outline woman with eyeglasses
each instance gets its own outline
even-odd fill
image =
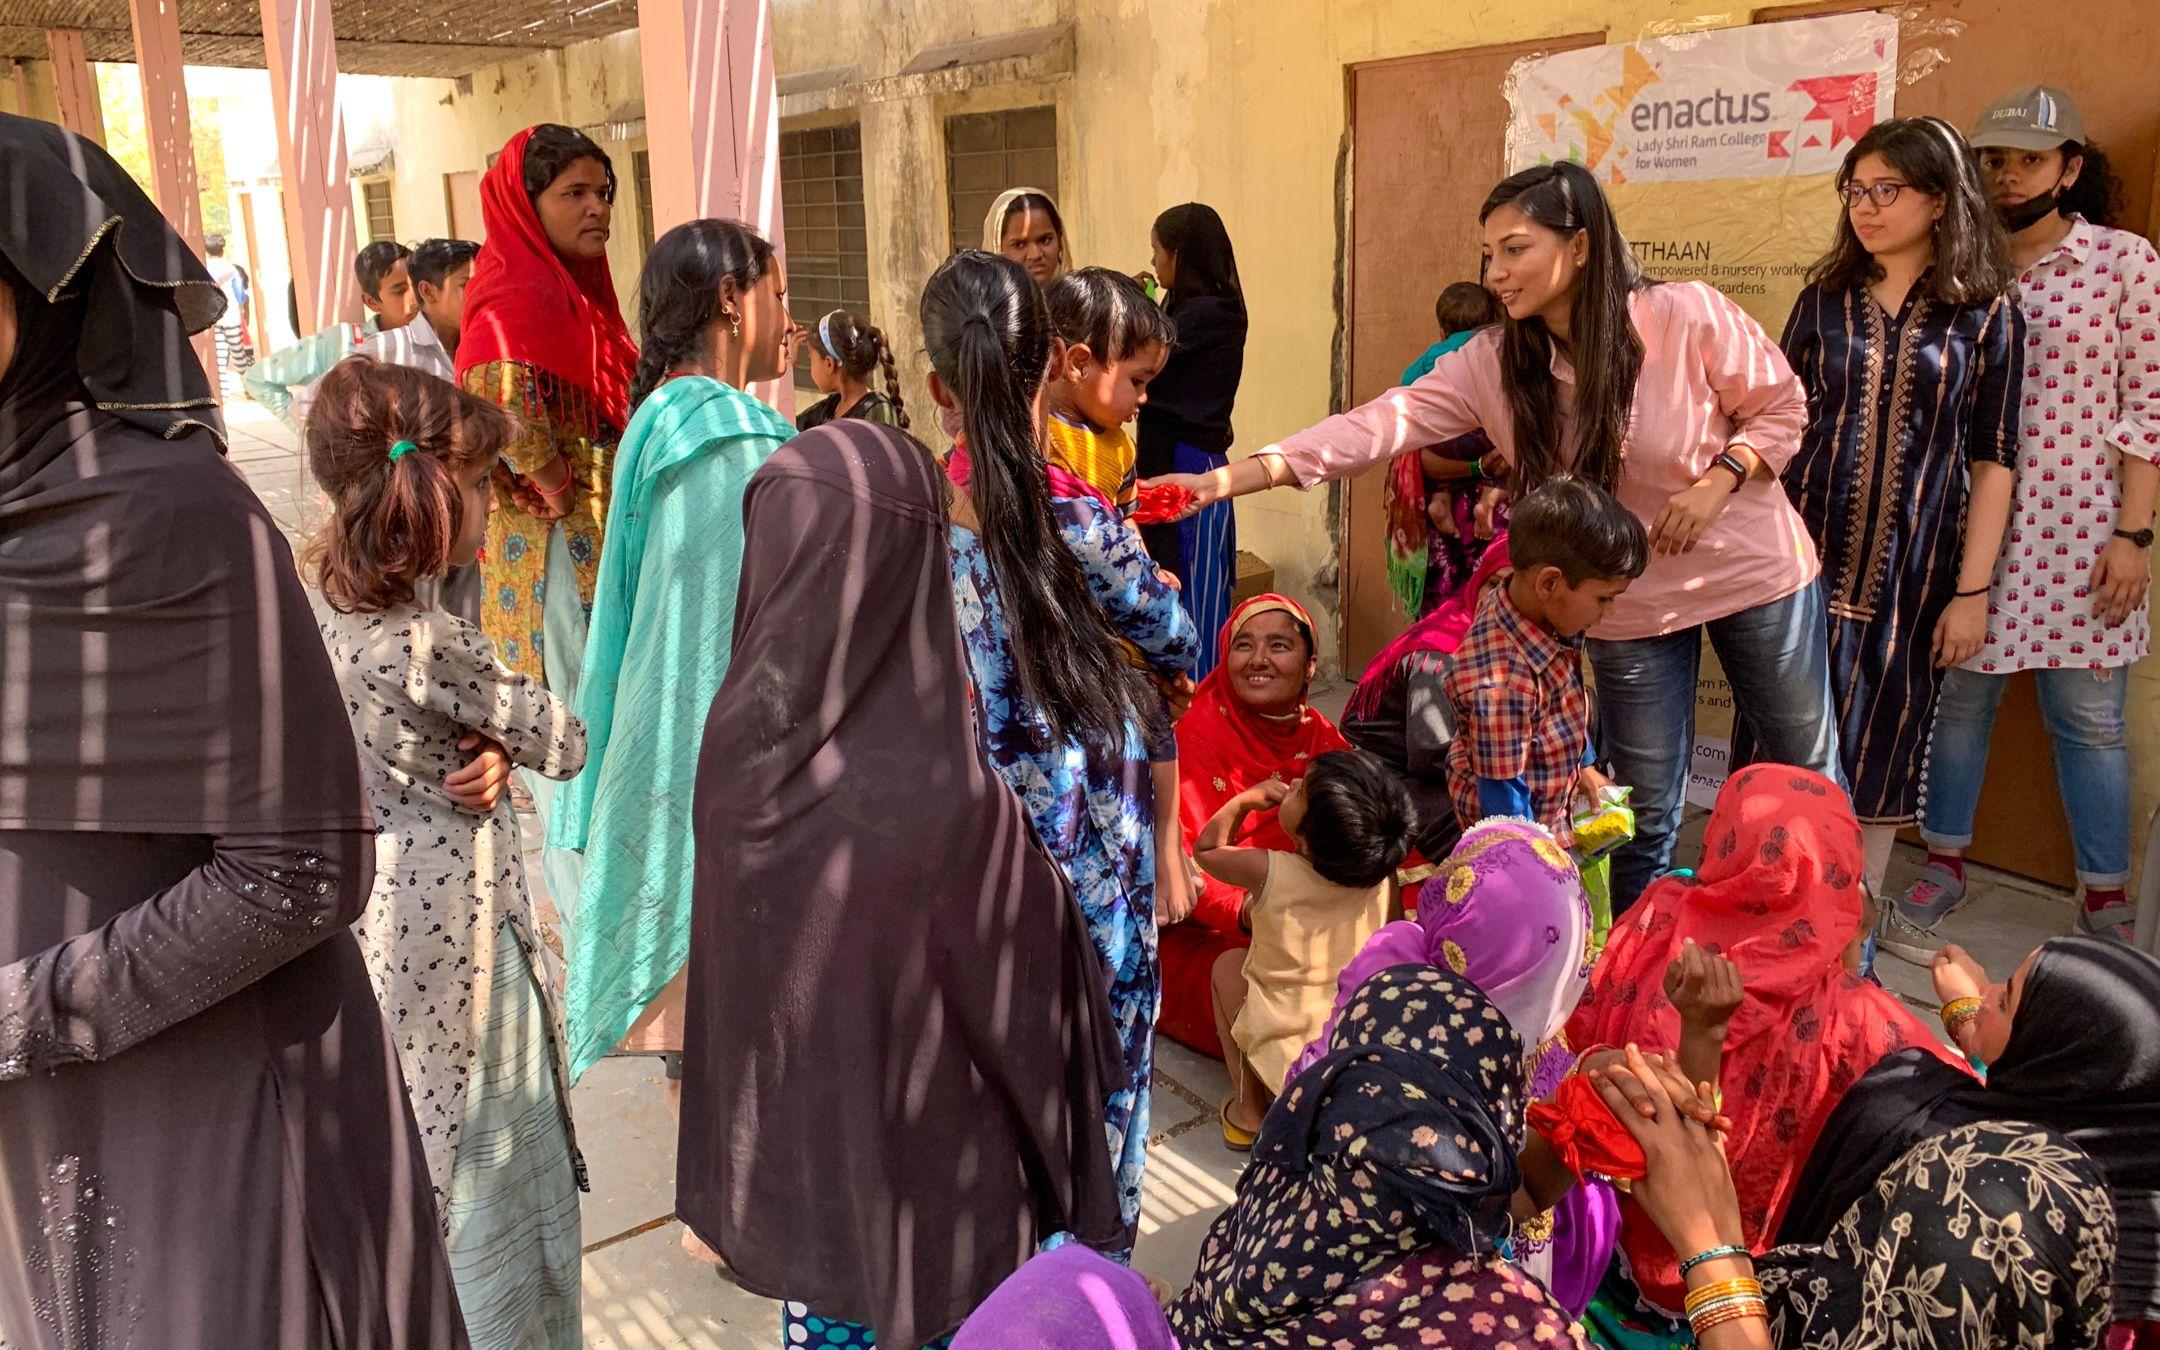
[[[1807,392],[1809,419],[1800,449],[1781,476],[1820,553],[1843,767],[1865,838],[1867,881],[1879,894],[1897,828],[1915,821],[1924,760],[1943,672],[1974,656],[1987,632],[1989,588],[2009,511],[2016,452],[2025,318],[2011,293],[2007,246],[1970,149],[1958,131],[1936,118],[1906,118],[1882,122],[1857,141],[1835,179],[1843,210],[1833,248],[1817,262],[1787,324],[1782,346]],[[1735,759],[1745,763],[1745,728],[1736,731]]]

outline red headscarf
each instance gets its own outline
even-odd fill
[[[549,242],[524,184],[524,155],[534,127],[513,135],[483,178],[480,191],[485,241],[476,259],[467,293],[456,365],[460,377],[472,367],[492,361],[515,361],[531,364],[591,394],[600,417],[618,433],[627,426],[629,386],[639,354],[623,320],[606,259],[564,259]]]
[[[1180,816],[1188,842],[1231,797],[1275,775],[1290,783],[1302,777],[1309,760],[1325,752],[1349,748],[1335,724],[1304,702],[1306,690],[1301,690],[1296,714],[1277,721],[1255,711],[1232,691],[1228,653],[1239,630],[1254,617],[1273,610],[1287,613],[1303,628],[1310,646],[1314,629],[1309,614],[1292,599],[1272,593],[1251,598],[1233,609],[1219,634],[1223,662],[1200,683],[1190,709],[1175,727],[1180,759]],[[1220,931],[1236,932],[1236,911],[1242,892],[1209,878],[1196,917]],[[1280,826],[1273,811],[1247,817],[1247,835],[1238,843],[1264,849],[1295,851],[1296,845]],[[1227,905],[1228,928],[1217,921]]]
[[[1385,693],[1401,675],[1400,668],[1404,657],[1430,649],[1447,655],[1456,652],[1475,617],[1479,599],[1488,583],[1510,564],[1506,531],[1502,530],[1488,543],[1469,579],[1456,592],[1386,645],[1370,662],[1348,701],[1346,712],[1351,719],[1369,718],[1379,707]]]
[[[1845,1091],[1883,1057],[1914,1044],[1959,1062],[1894,995],[1846,970],[1843,953],[1862,928],[1864,855],[1859,826],[1845,792],[1820,774],[1785,766],[1756,764],[1728,778],[1708,824],[1698,874],[1662,878],[1615,927],[1567,1033],[1574,1046],[1639,1044],[1645,1051],[1677,1049],[1680,1016],[1662,991],[1665,972],[1687,938],[1738,963],[1746,994],[1727,1031],[1721,1077],[1725,1112],[1735,1124],[1727,1144],[1747,1242],[1758,1253],[1771,1244],[1816,1136]],[[1636,1206],[1623,1205],[1623,1247],[1636,1283],[1653,1305],[1678,1310],[1685,1299],[1675,1254]]]

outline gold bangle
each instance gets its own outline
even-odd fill
[[[1723,1298],[1739,1295],[1760,1298],[1764,1292],[1758,1279],[1746,1275],[1703,1285],[1687,1292],[1685,1303],[1686,1310],[1691,1314],[1704,1305]]]
[[[1730,1306],[1721,1307],[1698,1318],[1690,1318],[1690,1326],[1698,1341],[1710,1330],[1720,1325],[1745,1318],[1768,1320],[1767,1304],[1762,1300],[1741,1300]]]
[[[1944,1004],[1941,1013],[1941,1020],[1947,1034],[1954,1039],[1961,1028],[1978,1017],[1984,1002],[1980,997],[1968,996],[1950,1000]]]

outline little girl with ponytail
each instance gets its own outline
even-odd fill
[[[833,310],[804,332],[814,384],[828,396],[801,412],[796,419],[797,430],[808,430],[837,418],[850,417],[905,429],[911,425],[901,395],[893,352],[884,332],[844,310]],[[869,387],[872,376],[882,370],[883,393]]]
[[[542,1325],[556,1337],[574,1337],[579,1323],[578,1194],[582,1169],[570,1133],[554,976],[526,890],[517,818],[504,790],[513,763],[560,781],[578,772],[586,756],[585,728],[538,679],[508,670],[479,626],[415,600],[415,585],[477,558],[490,510],[488,474],[518,429],[503,409],[420,370],[353,357],[323,376],[305,429],[309,462],[332,507],[304,558],[329,607],[320,624],[355,736],[377,825],[375,884],[355,932],[394,1041],[422,1141],[454,1279],[476,1338],[492,1343]],[[507,1170],[488,1143],[512,1120],[535,1132]]]

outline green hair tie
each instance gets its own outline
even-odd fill
[[[389,452],[389,459],[393,464],[407,454],[411,453],[419,448],[413,441],[401,439],[395,442]]]

